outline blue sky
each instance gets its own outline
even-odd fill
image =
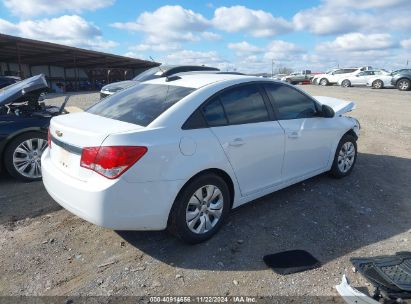
[[[411,0],[315,0],[293,1],[244,1],[236,0],[210,1],[191,1],[83,0],[0,0],[0,32],[13,35],[65,44],[146,59],[151,56],[157,61],[172,64],[185,63],[217,66],[223,69],[251,72],[270,72],[272,60],[276,67],[289,67],[295,69],[310,69],[318,71],[337,66],[347,66],[370,65],[392,69],[403,67],[411,57],[411,19],[408,15],[411,10]]]

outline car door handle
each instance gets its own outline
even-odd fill
[[[230,146],[235,147],[239,147],[245,144],[245,143],[242,138],[237,138],[233,140],[229,143]]]
[[[300,136],[299,132],[297,131],[291,131],[289,132],[288,133],[288,138],[299,138]]]

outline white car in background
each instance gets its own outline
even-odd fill
[[[400,70],[394,71],[386,75],[381,75],[373,77],[369,79],[366,85],[375,89],[390,88],[395,88],[395,85],[392,84],[391,81],[393,77],[394,76],[398,73],[399,73],[405,70],[406,69],[402,69]]]
[[[220,228],[231,209],[283,188],[324,172],[329,172],[338,178],[348,175],[354,167],[357,155],[357,141],[360,126],[358,120],[342,115],[355,107],[354,103],[328,97],[313,97],[288,84],[264,78],[225,74],[199,74],[159,78],[134,85],[104,99],[84,112],[55,117],[51,121],[49,132],[49,145],[42,157],[43,182],[49,194],[63,207],[84,219],[95,224],[117,230],[161,230],[167,228],[186,242],[197,243],[208,239]]]
[[[363,71],[357,72],[352,75],[348,75],[343,77],[338,80],[337,84],[343,87],[362,86],[366,86],[369,81],[377,76],[378,77],[382,77],[391,75],[388,71],[384,70],[366,70],[368,71]]]
[[[343,68],[333,69],[329,71],[324,74],[318,74],[313,77],[312,82],[314,84],[325,86],[330,85],[336,84],[341,77],[346,77],[362,71],[371,70],[372,70],[372,67],[368,66],[363,66],[365,67],[353,68]]]

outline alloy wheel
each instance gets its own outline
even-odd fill
[[[383,85],[381,80],[376,80],[375,82],[374,80],[373,86],[375,89],[379,89],[382,88]]]
[[[43,139],[39,138],[32,138],[24,141],[14,150],[13,157],[13,165],[16,170],[23,176],[32,179],[40,178],[42,176],[41,171],[41,156],[43,152],[47,146],[47,141]]]
[[[409,81],[405,80],[401,80],[398,85],[399,89],[404,91],[407,90],[408,90],[410,84]]]
[[[342,146],[339,152],[338,159],[338,164],[339,170],[343,173],[345,173],[349,171],[353,164],[355,159],[355,147],[353,143],[351,142],[347,142],[342,145]]]
[[[205,234],[215,227],[218,222],[219,222],[222,215],[224,204],[224,200],[222,192],[219,188],[213,185],[205,185],[197,190],[192,196],[189,201],[186,210],[186,222],[187,226],[193,233],[200,234]]]

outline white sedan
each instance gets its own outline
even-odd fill
[[[356,73],[352,75],[348,75],[339,79],[337,83],[339,85],[343,87],[362,86],[366,86],[368,82],[372,79],[376,77],[381,77],[388,76],[391,74],[390,73],[384,70],[369,70],[367,71],[361,71]]]
[[[327,171],[336,177],[344,177],[352,171],[357,157],[357,141],[360,126],[356,119],[341,115],[354,108],[354,103],[326,97],[312,97],[300,90],[284,83],[262,78],[224,74],[197,74],[155,79],[136,85],[104,99],[84,112],[55,117],[51,121],[49,132],[49,147],[42,156],[43,182],[49,194],[63,207],[82,218],[100,226],[121,230],[161,230],[167,228],[186,242],[195,243],[208,239],[220,228],[231,209],[280,189]]]
[[[401,70],[394,71],[390,73],[384,74],[370,78],[367,83],[367,86],[371,87],[375,89],[390,88],[395,88],[395,85],[392,84],[391,81],[393,77],[394,76],[399,73],[405,70],[403,69]]]

